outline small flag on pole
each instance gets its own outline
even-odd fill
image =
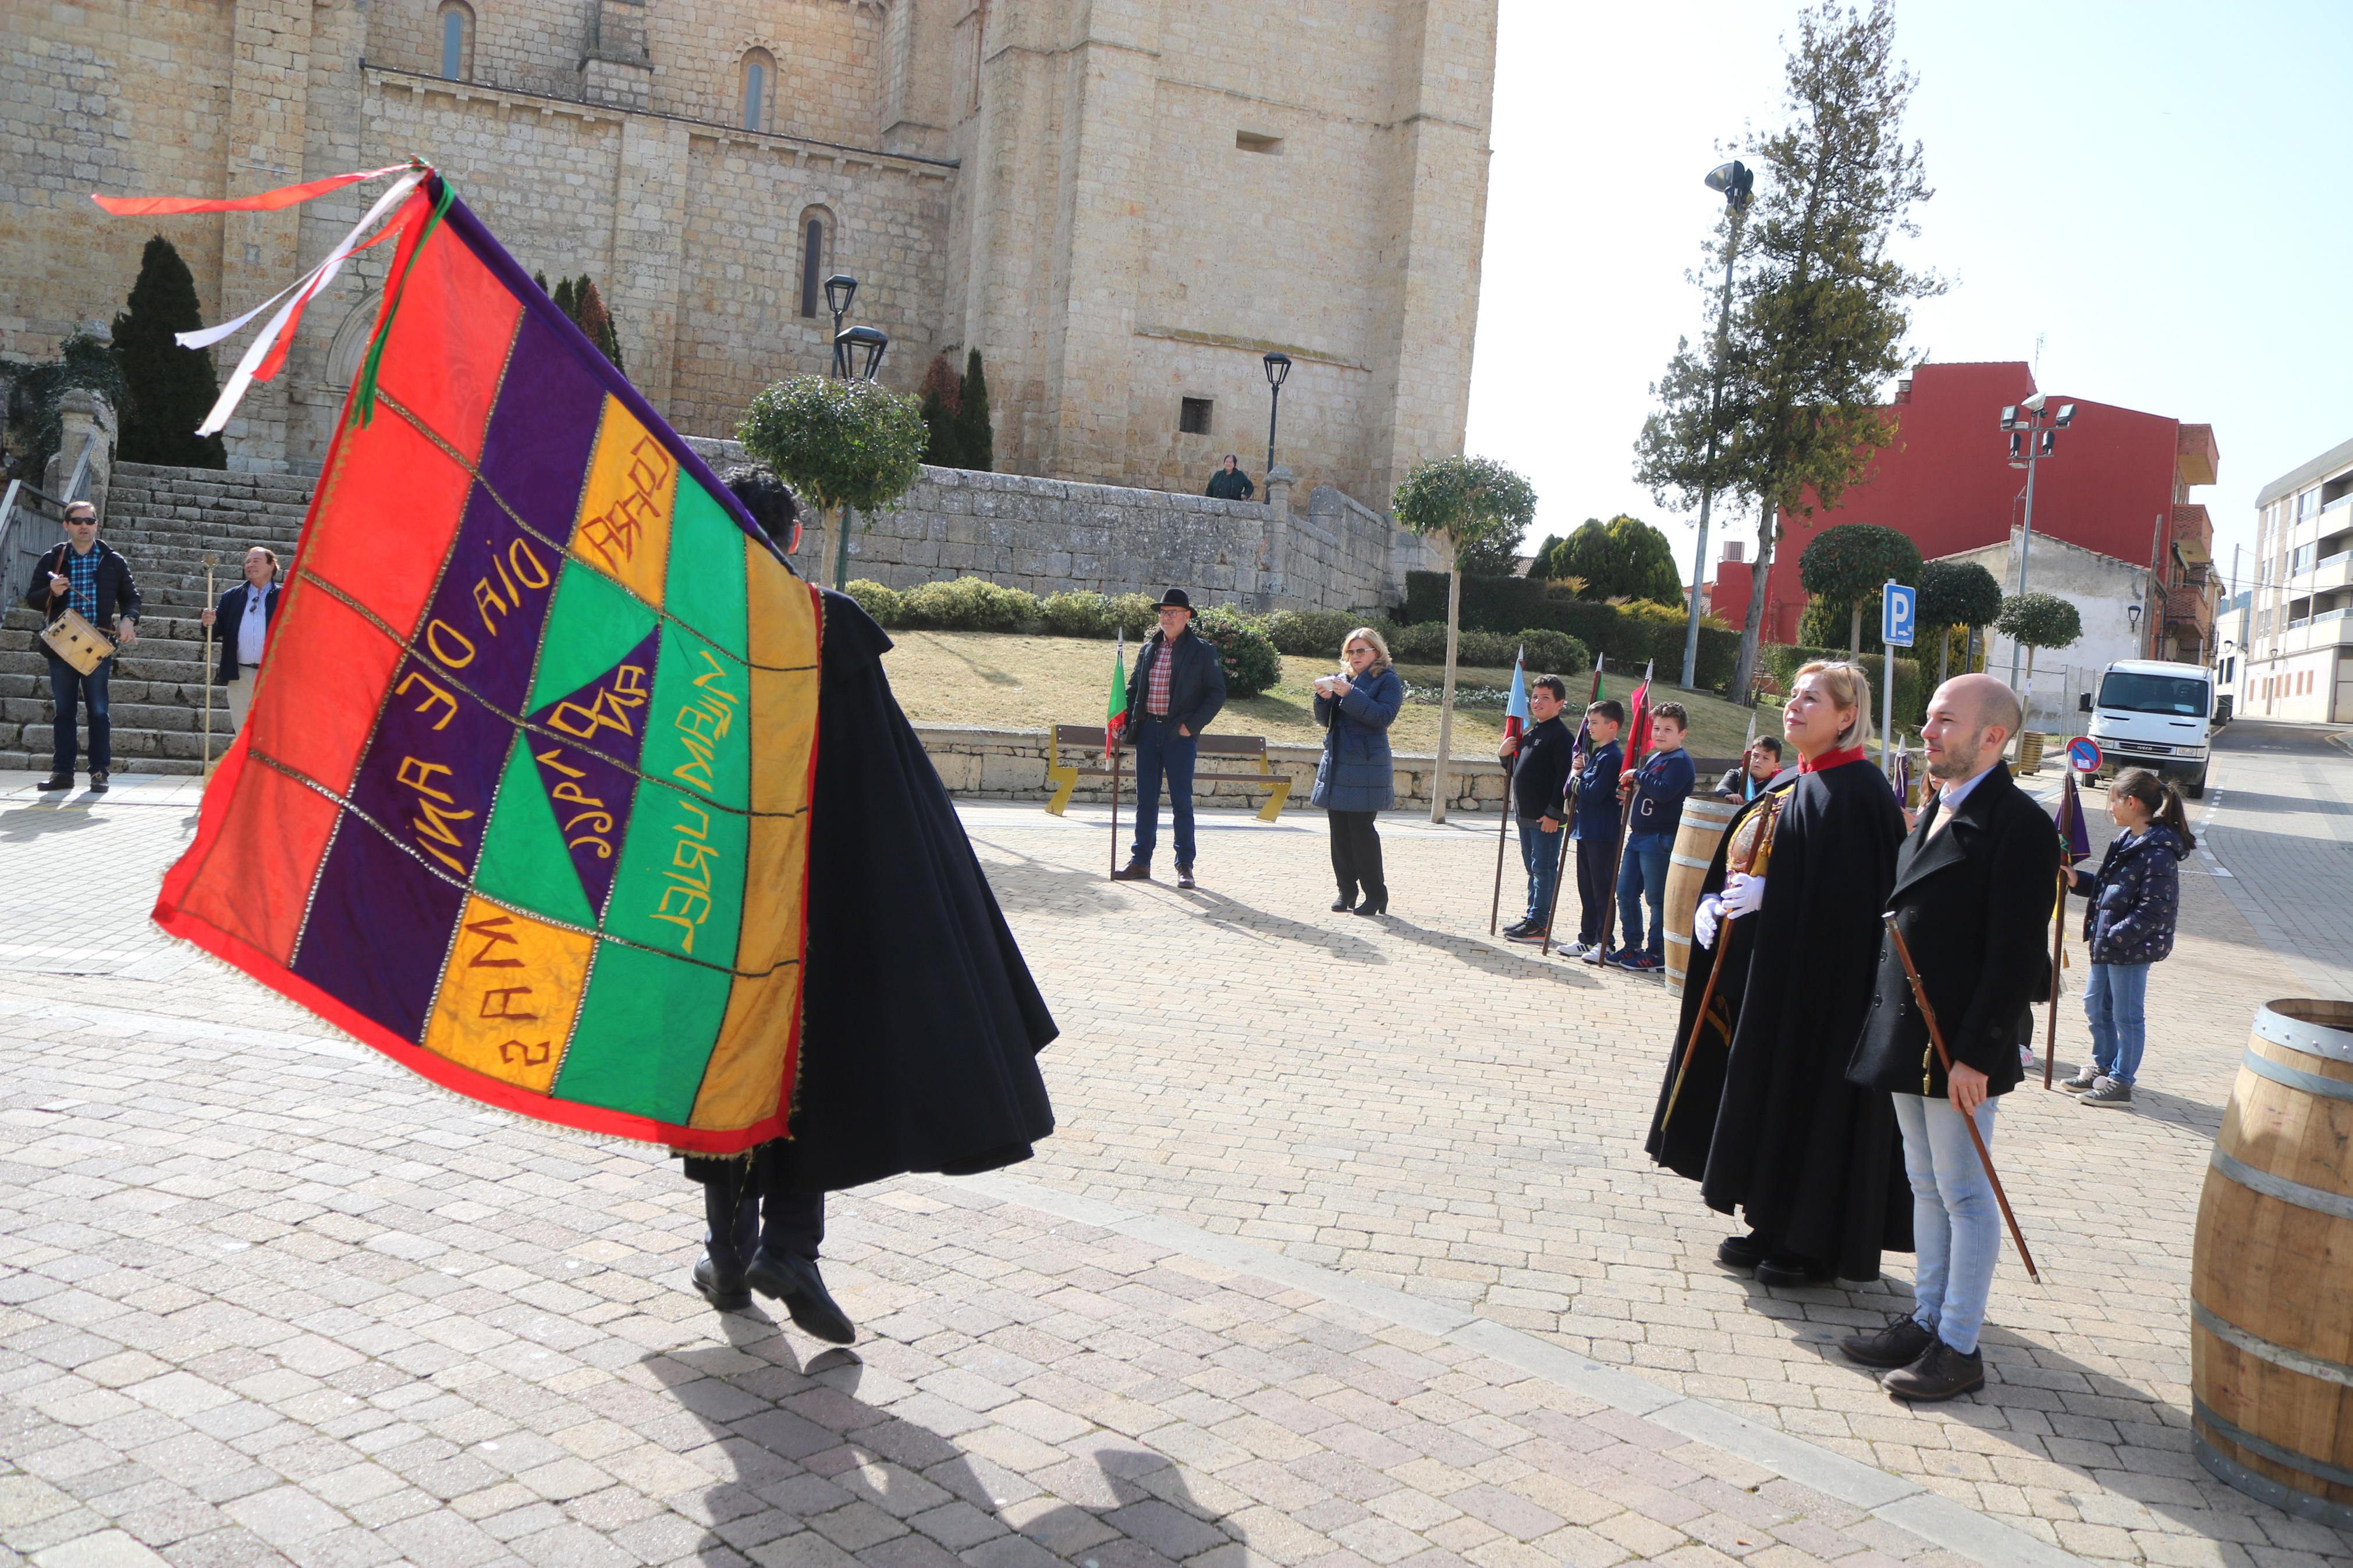
[[[1515,656],[1514,668],[1508,697],[1505,718],[1505,740],[1517,740],[1524,732],[1531,715],[1524,668],[1525,650],[1524,646]]]
[[[1631,710],[1624,765],[1630,770],[1638,764],[1650,748],[1651,727],[1651,718],[1649,692],[1653,677],[1654,660],[1646,664],[1643,678],[1629,702]]]
[[[2092,853],[2073,768],[2063,769],[2063,796],[2054,814],[2054,822],[2067,863],[2073,865],[2087,859]]]
[[[1106,710],[1105,740],[1103,756],[1109,761],[1115,753],[1125,727],[1127,717],[1127,683],[1124,660],[1124,627],[1120,630],[1115,647],[1114,666]]]

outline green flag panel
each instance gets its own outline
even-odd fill
[[[475,872],[476,885],[484,894],[546,917],[586,928],[596,923],[528,745],[533,736],[520,731],[505,769]]]
[[[728,973],[601,941],[581,1015],[552,1092],[565,1099],[667,1122],[683,1123],[692,1110],[703,1070],[723,1019],[732,984]]]
[[[604,674],[647,637],[657,622],[653,612],[608,578],[573,561],[565,563],[543,635],[526,712],[568,695]],[[739,549],[737,582],[742,582]]]
[[[747,658],[744,533],[717,501],[683,470],[678,479],[664,603],[670,615],[701,633],[739,662]]]

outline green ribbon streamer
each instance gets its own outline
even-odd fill
[[[446,178],[440,178],[441,192],[415,246],[410,248],[399,277],[387,282],[391,300],[373,337],[357,384],[353,416],[359,427],[367,428],[372,422],[381,358],[394,321],[405,296],[406,282],[417,258],[454,198],[454,190]]]

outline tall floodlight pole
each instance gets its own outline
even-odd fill
[[[2025,594],[2032,533],[2035,469],[2040,461],[2053,453],[2056,431],[2071,425],[2075,410],[2073,403],[2062,405],[2046,416],[2046,395],[2039,391],[2018,405],[2002,408],[2000,427],[2010,432],[2010,467],[2027,470],[2024,519],[2019,554],[2017,594]],[[2014,691],[2019,688],[2023,647],[2014,637],[2010,684]]]
[[[1751,199],[1755,174],[1736,160],[1709,173],[1704,184],[1725,196],[1730,226],[1725,249],[1725,268],[1715,347],[1695,564],[1691,588],[1685,642],[1680,685],[1688,689],[1695,685],[1701,591],[1705,574],[1709,524],[1715,478],[1713,467],[1718,442],[1717,422],[1728,338],[1729,300],[1744,216]]]

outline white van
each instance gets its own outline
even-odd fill
[[[2208,771],[2214,692],[2211,672],[2203,667],[2181,663],[2136,659],[2113,662],[2104,670],[2096,696],[2087,692],[2080,698],[2080,710],[2092,715],[2087,733],[2100,747],[2108,768],[2143,766],[2157,772],[2193,798],[2202,795]]]

